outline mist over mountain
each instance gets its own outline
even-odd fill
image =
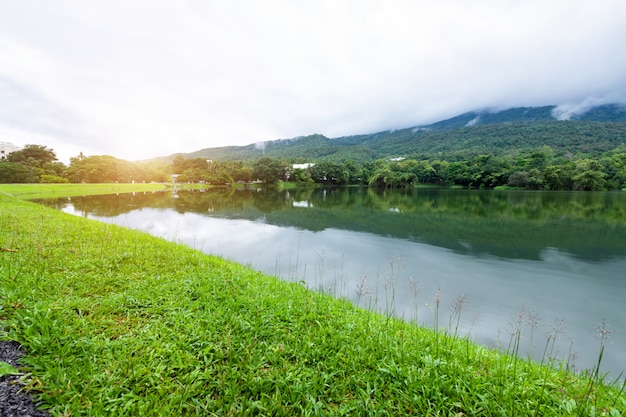
[[[296,161],[348,161],[366,162],[385,157],[427,157],[476,154],[482,152],[505,152],[517,149],[526,150],[546,145],[560,152],[602,153],[626,143],[626,104],[606,104],[587,108],[569,108],[561,106],[521,107],[502,110],[479,110],[466,113],[430,124],[366,134],[329,138],[319,134],[254,143],[244,146],[234,146],[206,148],[190,153],[175,154],[158,159],[171,160],[179,154],[187,158],[203,158],[223,161],[232,160],[252,161],[263,157],[280,158]]]
[[[491,111],[487,110],[470,112],[425,126],[422,128],[434,130],[447,130],[489,124],[520,122],[542,122],[560,120],[572,120],[606,122],[626,122],[626,106],[617,104],[606,104],[585,109],[581,112],[574,108],[565,108],[557,106],[529,107],[524,107],[514,108],[498,111]]]

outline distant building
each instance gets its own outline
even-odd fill
[[[294,169],[307,169],[315,165],[314,163],[305,163],[303,164],[293,164],[292,167]]]
[[[22,149],[21,147],[11,144],[13,143],[7,142],[0,142],[0,160],[6,160],[8,155],[12,152],[18,151]]]

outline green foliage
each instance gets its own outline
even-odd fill
[[[329,185],[341,185],[354,184],[359,182],[361,177],[359,167],[351,161],[344,163],[326,162],[322,162],[307,169],[310,173],[310,177],[314,182]]]
[[[299,168],[295,168],[291,173],[288,179],[302,185],[312,184],[314,182],[311,174],[311,170]]]
[[[605,104],[590,109],[583,114],[575,117],[573,118],[577,120],[590,121],[615,122],[626,122],[626,113],[623,105],[615,104]]]
[[[0,361],[0,378],[7,375],[15,375],[19,374],[19,371],[14,367],[6,362]]]
[[[176,182],[183,183],[198,183],[216,185],[231,185],[240,182],[251,182],[254,178],[253,168],[243,165],[242,161],[221,161],[196,158],[185,159],[182,155],[177,155],[171,165],[171,172],[179,174]]]
[[[52,175],[42,174],[40,177],[40,182],[43,183],[67,183],[69,182],[67,178],[60,177],[56,175]]]
[[[259,171],[254,176],[259,179],[267,177],[272,182],[281,177],[278,172],[268,173],[268,165],[273,161],[313,162],[314,166],[308,169],[312,182],[327,185],[364,184],[377,187],[405,188],[418,184],[456,185],[475,188],[492,188],[507,186],[530,189],[567,190],[594,190],[619,189],[626,185],[625,150],[626,122],[555,121],[551,115],[553,107],[535,109],[525,108],[490,114],[479,114],[486,124],[470,127],[466,126],[477,114],[469,114],[423,129],[415,128],[333,139],[318,135],[264,143],[262,150],[259,146],[216,148],[196,152],[190,155],[210,155],[221,160],[237,159],[244,163],[254,163]],[[302,182],[302,171],[294,175],[289,173],[291,181]]]
[[[268,184],[274,184],[285,179],[287,170],[287,166],[286,163],[278,159],[274,159],[265,157],[260,159],[254,163],[253,170],[253,178]]]
[[[211,148],[191,153],[188,157],[203,157],[218,160],[240,160],[247,164],[263,157],[278,158],[295,162],[343,162],[351,160],[361,165],[381,158],[404,157],[411,159],[444,159],[451,162],[484,154],[499,156],[521,152],[527,153],[548,148],[558,155],[571,154],[586,154],[594,158],[621,146],[626,142],[626,122],[603,122],[578,120],[566,121],[557,121],[538,115],[527,119],[521,118],[505,123],[497,123],[474,126],[453,126],[404,129],[331,139],[320,135],[314,135],[285,140],[266,142],[262,150],[255,146]]]
[[[12,162],[25,164],[30,166],[43,167],[43,165],[58,160],[53,150],[46,147],[47,146],[28,144],[22,150],[11,152],[7,157],[7,161]]]
[[[177,154],[171,163],[163,162],[140,163],[124,161],[107,155],[72,158],[69,168],[56,161],[54,151],[42,145],[27,145],[23,150],[9,154],[8,161],[0,166],[0,182],[51,182],[66,178],[71,182],[162,182],[170,180],[169,173],[181,174],[179,182],[206,183],[221,185],[258,180],[268,183],[289,180],[303,184],[314,182],[327,185],[366,184],[377,187],[405,188],[419,184],[454,185],[477,188],[492,188],[506,186],[531,189],[568,190],[594,190],[619,189],[626,186],[626,123],[623,119],[626,113],[613,106],[600,106],[579,120],[556,121],[552,115],[554,106],[538,108],[520,108],[497,112],[469,113],[425,127],[412,128],[331,139],[318,134],[239,147],[210,148],[189,154]],[[293,173],[288,167],[293,163],[315,163],[313,167]],[[481,119],[478,126],[470,126],[475,118]]]
[[[10,153],[8,157],[9,162],[0,162],[0,183],[60,183],[69,182],[80,183],[145,182],[162,182],[169,181],[169,164],[157,162],[130,162],[118,159],[107,155],[86,157],[82,155],[72,158],[69,168],[59,162],[55,162],[56,158],[53,151],[44,146],[36,145],[27,145],[24,150]]]
[[[82,155],[78,157],[72,158],[66,174],[70,182],[75,183],[109,183],[122,182],[126,183],[137,182],[162,182],[169,181],[169,164],[154,162],[148,162],[144,163],[121,160],[109,155],[90,156],[86,157]]]
[[[438,159],[423,160],[407,159],[383,159],[366,164],[354,175],[347,174],[350,162],[344,164],[324,162],[309,168],[312,180],[322,184],[357,184],[362,183],[381,188],[407,188],[418,184],[451,185],[475,188],[494,188],[507,185],[512,187],[539,190],[577,190],[594,191],[622,188],[626,182],[626,171],[624,161],[626,154],[619,149],[603,154],[600,159],[570,156],[568,157],[556,156],[552,150],[544,147],[528,153],[520,152],[510,155],[483,154],[456,161],[449,161]]]
[[[413,171],[417,170],[418,162],[411,160],[405,161],[393,161],[379,165],[369,178],[368,185],[380,188],[409,188],[415,185],[418,180],[418,175]]]
[[[21,163],[5,162],[0,162],[0,183],[34,183],[39,181],[33,168]]]
[[[0,183],[26,183],[49,182],[63,182],[63,176],[65,172],[65,165],[59,162],[55,162],[57,159],[53,150],[41,145],[34,145],[30,144],[25,146],[22,150],[12,152],[8,155],[6,161],[0,162]]]

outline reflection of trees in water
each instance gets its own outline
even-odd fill
[[[84,196],[70,197],[66,197],[55,199],[46,199],[38,200],[38,202],[54,208],[60,209],[70,204],[78,211],[88,214],[107,217],[111,217],[130,212],[139,208],[145,207],[160,208],[171,208],[171,193],[164,191],[156,191],[154,192],[128,193]]]
[[[244,193],[240,195],[234,190],[230,188],[211,188],[203,191],[178,191],[175,202],[177,211],[181,213],[190,212],[203,214],[204,213],[208,214],[228,210],[242,210],[252,198]]]
[[[364,232],[419,241],[448,248],[461,253],[482,253],[508,258],[539,259],[546,248],[556,248],[586,259],[595,260],[623,257],[626,252],[626,194],[615,193],[547,192],[417,189],[404,191],[361,188],[302,189],[298,190],[213,188],[202,191],[180,191],[174,195],[170,192],[126,194],[72,198],[75,209],[93,215],[114,216],[142,207],[171,208],[180,213],[191,212],[225,218],[262,219],[270,224],[316,231],[333,228]],[[68,203],[68,199],[60,199],[47,204],[60,208]]]
[[[288,198],[288,192],[284,191],[279,191],[273,188],[263,188],[257,190],[252,194],[253,198],[252,205],[263,213],[269,213],[287,209],[292,205]]]
[[[316,190],[311,197],[314,206],[330,208],[338,205],[346,208],[367,207],[377,211],[409,213],[442,212],[460,215],[466,218],[475,217],[505,217],[538,220],[564,216],[577,219],[595,219],[614,222],[626,222],[626,196],[619,197],[620,193],[595,192],[555,192],[462,190],[442,189],[384,190],[367,188],[345,188],[347,189]]]

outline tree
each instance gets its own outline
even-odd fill
[[[28,144],[21,150],[9,153],[7,157],[7,162],[12,162],[21,163],[41,168],[46,163],[50,163],[56,161],[57,159],[56,155],[53,149],[50,149],[45,146],[41,145]]]
[[[249,167],[245,167],[241,167],[236,169],[233,175],[233,179],[236,181],[239,181],[247,183],[251,182],[253,177],[253,170]]]
[[[112,156],[106,155],[88,156],[80,155],[82,156],[70,158],[70,165],[67,171],[67,177],[70,182],[77,183],[83,182],[88,183],[122,182],[126,183],[135,182],[165,182],[170,180],[169,173],[170,164],[158,161],[146,162],[134,162],[118,159]]]
[[[198,182],[205,179],[208,173],[208,171],[196,168],[190,168],[185,170],[182,174],[187,178],[187,182]]]
[[[513,187],[526,188],[529,183],[528,173],[524,171],[515,171],[514,173],[509,176],[507,183],[509,186]]]
[[[125,162],[108,155],[88,156],[82,159],[76,158],[71,158],[70,166],[68,169],[68,179],[74,183],[97,183],[130,182],[129,173],[125,168],[121,162]]]
[[[581,191],[600,191],[605,189],[604,184],[604,180],[605,174],[598,171],[583,171],[573,177],[574,185],[574,189]]]
[[[7,162],[0,162],[0,183],[32,183],[39,182],[38,178],[33,169],[33,168],[21,163]]]
[[[67,178],[60,177],[55,175],[42,174],[40,177],[40,182],[43,183],[67,183],[69,182]]]
[[[182,174],[187,168],[186,164],[185,159],[182,155],[177,155],[174,159],[172,163],[172,172],[175,174]]]
[[[382,188],[409,188],[418,182],[418,177],[414,172],[406,171],[402,171],[399,164],[388,164],[377,169],[370,178],[368,184],[375,187]]]
[[[363,171],[361,166],[360,166],[352,160],[348,160],[343,164],[344,170],[347,174],[348,180],[347,180],[349,184],[358,184],[362,182]]]
[[[255,162],[253,169],[253,177],[265,183],[270,184],[285,180],[286,165],[283,161],[266,157],[264,157]]]
[[[573,176],[574,189],[582,191],[599,191],[605,189],[605,182],[606,174],[601,171],[602,167],[599,162],[586,158],[579,160],[576,164],[577,174]]]
[[[294,169],[291,175],[290,180],[302,185],[313,184],[314,182],[311,175],[311,171],[308,169],[296,168],[298,169]]]
[[[547,166],[544,172],[544,185],[547,190],[573,190],[573,177],[575,174],[575,166],[572,162],[568,161],[560,164]]]
[[[435,171],[431,178],[433,183],[443,184],[447,181],[447,177],[448,167],[450,163],[444,160],[434,160],[429,163]]]
[[[133,177],[132,180],[143,182],[166,182],[171,180],[170,173],[170,163],[159,161],[150,161],[148,162],[137,162],[133,163],[134,167]]]
[[[350,169],[352,169],[349,165],[332,162],[322,162],[308,168],[312,179],[316,182],[335,185],[344,185],[350,182],[351,173]]]
[[[53,150],[41,145],[28,144],[22,150],[11,152],[3,163],[18,164],[4,167],[5,175],[11,178],[13,182],[28,182],[32,183],[43,182],[64,182],[65,171],[66,169],[65,165],[60,162],[56,162],[57,158]],[[23,168],[16,166],[20,164]]]
[[[448,180],[453,184],[467,186],[469,186],[471,179],[471,175],[469,171],[468,161],[456,161],[458,162],[453,162],[448,165]]]

